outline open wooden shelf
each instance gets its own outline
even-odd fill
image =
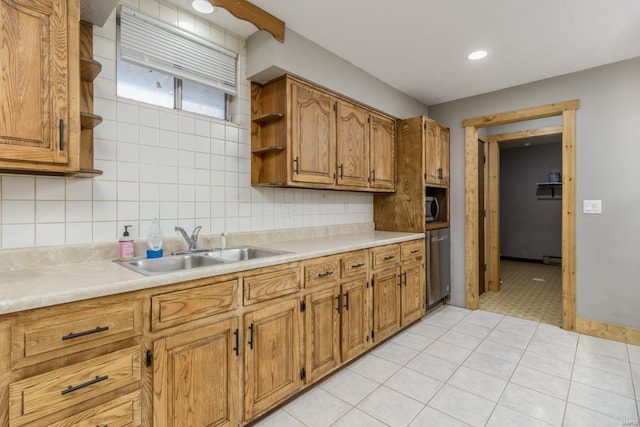
[[[80,57],[80,76],[82,81],[87,82],[93,82],[98,75],[102,69],[102,65],[97,61],[91,58],[85,57]]]
[[[254,149],[252,149],[252,153],[260,155],[261,154],[271,152],[277,152],[282,151],[286,148],[283,146],[269,146],[265,147],[262,147]]]
[[[81,170],[70,175],[68,176],[71,176],[75,178],[93,178],[97,176],[103,175],[103,171],[95,169],[88,169],[86,170]]]
[[[284,114],[282,113],[277,112],[274,112],[270,113],[264,114],[253,119],[251,120],[257,124],[261,124],[278,121],[284,118]]]
[[[103,121],[102,117],[92,113],[82,112],[80,113],[81,121],[81,129],[85,130],[86,129],[93,129]]]

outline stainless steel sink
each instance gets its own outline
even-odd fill
[[[275,256],[291,253],[291,252],[248,246],[241,246],[222,249],[211,250],[204,252],[200,250],[182,254],[176,254],[159,258],[146,258],[136,259],[129,261],[114,261],[125,267],[144,275],[154,275],[186,270],[194,268],[232,263],[242,261]]]
[[[232,262],[236,262],[255,259],[275,256],[292,253],[290,252],[256,247],[248,246],[240,246],[238,247],[233,247],[222,249],[217,249],[204,253],[203,255],[211,259],[221,260],[226,263]]]
[[[197,254],[182,254],[180,255],[174,255],[158,258],[146,258],[128,261],[115,261],[125,267],[131,269],[144,275],[152,275],[172,272],[186,270],[199,267],[223,264],[223,260],[207,257]]]

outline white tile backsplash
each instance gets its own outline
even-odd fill
[[[102,28],[94,27],[94,57],[104,65],[100,75],[94,82],[94,112],[105,119],[94,131],[94,167],[103,171],[102,175],[91,180],[21,175],[0,175],[0,248],[13,248],[111,241],[116,241],[122,233],[122,226],[131,224],[133,238],[145,238],[152,217],[160,218],[164,234],[173,237],[175,224],[186,228],[201,225],[204,233],[217,233],[373,222],[373,195],[364,193],[251,187],[250,114],[250,81],[240,79],[237,98],[231,101],[231,123],[196,114],[163,108],[116,97],[116,32],[115,13]],[[219,27],[174,6],[153,0],[120,1],[173,25],[178,25],[238,53],[238,76],[245,76],[246,53],[245,41]],[[282,217],[283,202],[291,203],[289,217]]]

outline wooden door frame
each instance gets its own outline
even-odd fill
[[[575,209],[575,155],[576,133],[576,111],[579,107],[579,100],[561,102],[462,120],[465,131],[465,225],[466,305],[467,309],[477,309],[479,305],[478,244],[479,226],[476,213],[478,208],[478,129],[483,128],[555,116],[562,116],[562,183],[563,187],[562,210],[562,289],[563,311],[563,329],[575,330],[576,313],[575,308]],[[492,181],[496,179],[495,170],[491,169],[489,173]],[[497,148],[497,143],[493,143],[493,149],[489,148],[490,153]],[[496,205],[489,208],[489,216],[496,207]],[[494,249],[492,244],[491,253],[497,250],[499,255],[499,246]],[[492,222],[491,226],[498,226]]]

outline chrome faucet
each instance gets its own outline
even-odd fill
[[[202,227],[200,226],[195,227],[190,237],[182,227],[176,226],[174,230],[180,232],[182,236],[186,242],[188,246],[188,251],[195,251],[196,249],[198,239],[198,235]]]

